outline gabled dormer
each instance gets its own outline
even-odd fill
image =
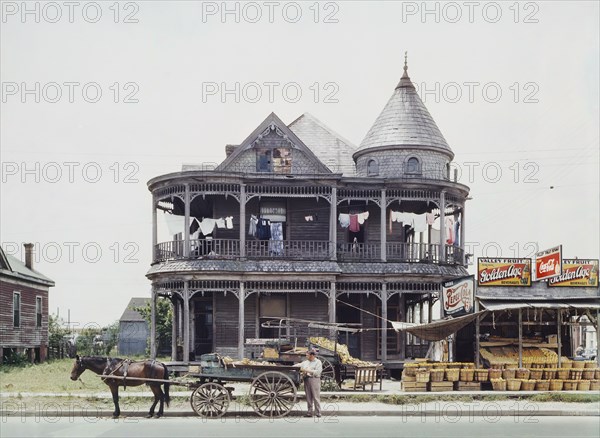
[[[275,114],[271,113],[239,146],[234,147],[228,145],[228,156],[217,168],[217,170],[229,172],[239,172],[247,174],[302,175],[328,174],[332,173],[315,155]]]

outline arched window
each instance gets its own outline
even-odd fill
[[[421,173],[420,163],[418,159],[416,157],[413,157],[409,158],[406,164],[406,172],[412,174],[417,174]]]
[[[379,175],[379,165],[376,159],[369,159],[367,163],[367,176],[375,176]]]

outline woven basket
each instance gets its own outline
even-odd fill
[[[407,376],[408,377],[414,377],[416,376],[416,372],[418,368],[417,364],[410,363],[404,365],[403,375]]]
[[[545,367],[545,365],[546,364],[537,362],[535,363],[531,363],[530,368],[536,369],[540,369]]]
[[[573,361],[572,364],[572,368],[575,369],[581,369],[585,368],[585,361]]]
[[[477,382],[485,382],[488,380],[489,376],[489,370],[487,369],[475,369],[474,372],[474,380]]]
[[[460,362],[451,362],[447,363],[447,368],[454,369],[460,369],[461,367],[462,366]]]
[[[569,376],[570,380],[581,380],[583,373],[583,369],[572,369],[571,371],[570,369],[570,374]]]
[[[452,368],[448,369],[448,367],[445,371],[445,377],[447,381],[454,382],[458,381],[460,376],[460,370],[457,368]]]
[[[595,371],[595,378],[596,380],[600,380],[600,368],[597,368]]]
[[[422,383],[426,383],[429,382],[431,373],[428,369],[419,368],[416,372],[416,382]]]
[[[521,379],[508,379],[506,380],[506,384],[507,390],[512,391],[519,391],[521,388],[521,383],[522,383]]]
[[[512,368],[507,368],[509,369],[504,369],[502,372],[502,377],[505,379],[514,379],[516,374],[516,369]]]
[[[596,370],[595,369],[591,369],[585,368],[582,373],[582,379],[590,380],[595,378],[595,374]]]
[[[550,382],[546,380],[536,380],[535,390],[538,391],[548,391]]]
[[[521,385],[521,391],[531,391],[535,390],[536,382],[536,380],[522,380]]]
[[[517,369],[515,374],[515,378],[524,380],[528,380],[529,378],[530,372],[528,369],[524,368],[521,368]]]
[[[474,369],[475,368],[475,364],[472,362],[463,362],[461,365],[462,368],[470,368]]]
[[[442,382],[444,379],[445,370],[443,368],[441,369],[435,369],[435,368],[431,370],[430,375],[430,381],[433,382]]]
[[[557,368],[556,377],[559,379],[564,380],[569,379],[570,371],[570,369],[566,368],[559,368],[558,370]]]
[[[589,391],[590,389],[591,384],[590,380],[582,380],[577,382],[577,390],[582,391]]]
[[[568,391],[577,390],[578,381],[574,380],[564,380],[563,383],[563,390]]]
[[[556,375],[556,369],[554,368],[551,369],[549,368],[543,370],[543,379],[548,380],[555,379]]]
[[[549,389],[552,391],[561,391],[563,387],[563,380],[557,379],[551,379]]]
[[[600,390],[600,380],[591,380],[590,383],[590,390],[592,390],[596,391]]]
[[[593,368],[595,369],[597,365],[595,361],[584,361],[584,368],[589,369],[589,368]]]
[[[498,379],[502,377],[502,371],[501,369],[491,368],[493,369],[489,369],[489,379]]]
[[[447,363],[443,362],[436,362],[434,363],[433,364],[433,369],[445,369],[447,365]]]
[[[498,391],[506,391],[506,380],[502,379],[492,379],[491,381],[493,389],[493,390]]]
[[[561,360],[561,367],[564,368],[568,369],[572,368],[572,366],[573,362],[569,360],[563,360],[565,359]]]
[[[543,370],[538,368],[536,369],[530,369],[530,379],[535,380],[541,380],[543,375]]]
[[[472,368],[464,368],[460,370],[460,381],[465,382],[472,382],[474,378],[474,369]]]

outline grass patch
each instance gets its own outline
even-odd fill
[[[586,393],[576,394],[570,393],[552,392],[550,393],[544,393],[538,394],[531,396],[528,400],[536,402],[554,402],[577,403],[600,403],[600,394],[596,393]]]
[[[107,386],[99,377],[89,370],[84,372],[78,381],[71,381],[70,376],[75,359],[62,359],[44,362],[40,364],[21,366],[0,366],[0,392],[35,392],[64,393],[105,392],[109,391]],[[151,391],[146,385],[136,387],[128,386],[126,391],[135,392]]]

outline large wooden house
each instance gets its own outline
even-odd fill
[[[392,96],[358,148],[307,113],[287,125],[272,113],[240,144],[226,146],[226,159],[214,168],[184,166],[183,171],[157,176],[147,183],[152,196],[153,260],[147,276],[152,282],[152,300],[167,296],[174,304],[173,358],[177,358],[177,347],[181,345],[184,362],[211,351],[238,357],[249,355],[247,339],[277,337],[273,330],[261,326],[262,317],[283,317],[330,322],[359,323],[372,330],[345,336],[353,356],[368,360],[380,360],[391,367],[409,357],[423,357],[428,347],[419,339],[394,332],[386,320],[424,322],[432,319],[432,302],[439,297],[441,281],[467,275],[464,248],[466,202],[470,188],[451,179],[450,166],[454,154],[412,85],[406,68]],[[159,242],[157,231],[160,220],[169,223],[171,239]],[[298,343],[302,343],[311,330],[298,326]]]
[[[48,331],[49,315],[48,308],[49,288],[55,285],[54,281],[40,273],[33,268],[33,244],[29,243],[25,245],[25,262],[7,254],[0,247],[0,359],[4,360],[14,354],[25,354],[30,362],[42,362],[46,360],[48,353]]]

